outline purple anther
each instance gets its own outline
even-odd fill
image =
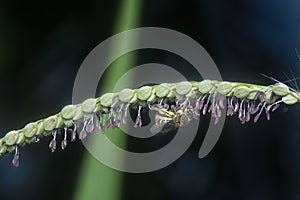
[[[237,101],[234,106],[234,113],[238,112],[239,108],[239,103]]]
[[[251,115],[249,111],[246,113],[245,119],[247,123],[248,122],[249,122],[251,118]]]
[[[84,127],[79,134],[79,138],[80,140],[84,140],[87,136],[87,133]]]
[[[259,118],[261,113],[258,113],[254,118],[254,123],[258,123],[257,122]]]
[[[274,105],[272,109],[272,113],[273,112],[279,108],[280,104],[278,103]]]
[[[267,109],[266,111],[266,116],[267,120],[270,120],[270,113]]]
[[[258,98],[260,94],[260,91],[257,91],[254,97],[255,102]]]
[[[55,139],[52,139],[49,144],[49,148],[50,148],[52,152],[55,152],[57,143]]]
[[[219,98],[219,105],[221,109],[224,109],[225,108],[224,99],[225,98],[221,98],[220,100]]]
[[[61,149],[64,150],[67,146],[67,140],[65,139],[61,141]]]
[[[72,130],[71,137],[71,142],[74,142],[76,139],[76,130]]]
[[[18,167],[19,165],[19,153],[18,146],[16,146],[15,153],[13,158],[12,163],[14,167]]]
[[[87,123],[85,129],[87,133],[91,133],[94,129],[93,119],[90,119]]]
[[[202,111],[202,112],[204,116],[207,112],[208,108],[208,104],[205,104]]]

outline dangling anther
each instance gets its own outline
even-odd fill
[[[138,111],[138,113],[137,118],[136,118],[134,127],[137,128],[137,127],[141,127],[142,125],[141,110],[142,106],[139,106]]]
[[[16,145],[15,152],[12,162],[13,166],[18,167],[19,165],[19,152],[18,145],[17,147]]]
[[[64,138],[61,143],[61,149],[64,150],[67,146],[67,127],[64,127]]]
[[[55,152],[57,143],[56,140],[56,138],[57,130],[53,130],[52,132],[53,138],[50,142],[49,144],[49,148],[50,148],[52,152]]]

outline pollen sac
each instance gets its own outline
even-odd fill
[[[91,118],[87,123],[85,127],[86,132],[88,133],[92,133],[94,129],[95,125],[94,127],[94,121],[93,120],[95,119]]]
[[[102,106],[107,107],[111,107],[112,103],[112,101],[114,94],[112,93],[107,93],[103,95],[99,98],[99,99]]]
[[[3,137],[0,141],[0,155],[5,154],[7,151],[7,147],[4,143],[4,139]]]
[[[265,99],[266,103],[271,104],[275,102],[278,98],[278,96],[274,95],[273,91],[271,90],[267,91],[266,94]]]
[[[65,126],[70,127],[73,125],[73,121],[71,120],[64,120],[63,122]]]
[[[10,146],[15,145],[17,141],[19,136],[18,135],[18,131],[11,131],[7,133],[4,138],[5,139],[5,143]]]
[[[279,108],[280,104],[279,103],[275,105],[274,105],[272,109],[272,113],[273,112]]]
[[[258,94],[258,89],[253,90],[255,91],[251,91],[247,97],[248,100],[256,100],[258,96],[259,92]]]
[[[56,124],[55,128],[60,128],[64,125],[64,121],[62,117],[59,115],[58,115],[56,119]]]
[[[192,99],[196,98],[199,93],[196,87],[192,87],[192,88],[189,93],[184,96],[187,98],[191,98],[189,99],[193,98]]]
[[[150,96],[147,100],[147,102],[154,102],[156,99],[156,88],[153,88]]]
[[[205,80],[201,81],[198,85],[198,89],[202,94],[206,94],[210,92],[214,87],[212,84],[212,81],[210,80]]]
[[[39,123],[38,121],[36,128],[37,126],[37,130],[35,135],[37,136],[41,136],[43,134],[44,130],[43,122],[41,120]]]
[[[171,90],[167,96],[167,98],[172,98],[176,96],[175,92]]]
[[[144,86],[140,88],[137,90],[137,95],[138,99],[143,100],[147,100],[150,96],[152,92],[152,87],[148,86]]]
[[[77,105],[74,112],[73,120],[78,120],[82,118],[83,117],[83,113],[82,110],[81,105]]]
[[[91,113],[95,110],[97,101],[95,98],[91,98],[86,100],[82,103],[81,108],[82,106],[82,111],[86,113]]]
[[[18,167],[19,165],[19,154],[17,150],[16,151],[16,152],[13,158],[12,162],[13,166]]]
[[[166,97],[170,92],[170,87],[169,89],[168,84],[164,83],[163,83],[159,85],[158,85],[156,89],[156,95],[160,98]]]
[[[68,120],[73,118],[74,117],[75,109],[76,108],[75,105],[68,105],[66,106],[62,109],[61,114],[63,118]]]
[[[97,102],[96,106],[94,110],[95,114],[97,112],[100,112],[102,108],[101,104],[98,102],[98,99]]]
[[[135,104],[136,103],[138,99],[137,94],[135,91],[134,94],[130,101],[128,102],[131,104]]]
[[[36,134],[37,130],[37,128],[36,123],[30,123],[26,125],[23,130],[24,134],[25,137],[27,138],[31,138]]]
[[[224,81],[222,82],[220,82],[217,87],[217,91],[221,94],[226,95],[230,93],[232,89],[233,88],[231,83]]]
[[[276,83],[273,87],[272,90],[276,95],[280,96],[284,96],[288,94],[290,92],[288,86],[284,84],[280,83]]]
[[[248,87],[244,86],[236,86],[238,87],[234,88],[234,96],[238,98],[245,98],[249,95],[250,91],[250,89]]]
[[[15,145],[11,146],[6,145],[8,146],[7,147],[6,151],[10,153],[11,152],[15,151],[16,147]]]
[[[184,82],[180,82],[176,84],[176,92],[180,95],[184,95],[188,94],[191,90],[192,89],[192,85],[191,83],[187,81],[182,81]]]
[[[54,153],[56,149],[57,143],[58,142],[54,139],[52,140],[51,140],[49,144],[49,148],[51,149],[52,153]]]
[[[77,135],[76,130],[72,130],[71,137],[71,142],[74,142],[76,139],[76,133]]]
[[[84,140],[87,136],[87,133],[84,127],[79,134],[79,138],[80,140]]]
[[[61,141],[61,148],[62,150],[66,149],[67,145],[67,140],[65,139]]]
[[[57,117],[55,116],[51,116],[47,118],[44,120],[44,130],[47,131],[51,131],[55,129],[53,128],[56,128],[57,121]]]
[[[20,145],[21,144],[25,141],[25,139],[23,131],[19,131],[18,134],[18,138],[16,142],[16,144]]]
[[[119,100],[125,103],[127,103],[133,98],[134,94],[134,90],[126,88],[127,89],[123,89],[120,93],[119,91]]]
[[[287,95],[283,97],[282,96],[282,100],[285,104],[290,105],[294,104],[298,101],[297,98],[290,94]]]

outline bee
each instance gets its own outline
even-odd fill
[[[169,110],[168,110],[160,106],[156,107],[153,107],[152,110],[156,110],[158,112],[155,116],[155,123],[150,129],[150,130],[152,134],[162,133],[166,133],[172,130],[177,129],[182,126],[188,125],[195,116],[194,108],[186,103],[183,103],[180,107],[176,109],[176,108],[173,104]]]

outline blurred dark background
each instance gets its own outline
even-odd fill
[[[23,127],[26,123],[46,117],[59,111],[63,106],[71,103],[73,82],[82,61],[93,48],[114,33],[113,29],[118,13],[118,7],[121,1],[98,1],[94,0],[80,1],[68,1],[0,0],[0,117],[1,137],[9,130]],[[171,165],[158,171],[144,174],[119,173],[123,175],[122,184],[121,199],[198,199],[213,200],[224,199],[259,200],[300,199],[300,136],[297,115],[300,111],[299,105],[288,107],[289,112],[277,111],[271,117],[271,121],[267,121],[263,116],[257,124],[241,125],[236,117],[227,118],[220,140],[210,154],[202,160],[197,157],[205,132],[206,118],[201,122],[197,138],[187,152],[178,160]],[[147,26],[163,27],[176,30],[190,36],[205,48],[217,64],[224,80],[254,83],[268,85],[274,82],[258,74],[263,73],[283,81],[288,79],[284,74],[299,76],[300,62],[294,49],[300,49],[300,2],[295,0],[277,0],[269,1],[247,0],[242,1],[230,0],[192,0],[188,1],[168,0],[142,1],[140,27]],[[86,149],[80,142],[72,143],[64,152],[60,151],[52,154],[48,148],[49,137],[38,143],[24,147],[21,151],[21,167],[15,168],[11,165],[12,154],[0,157],[0,199],[74,199],[78,176]],[[188,67],[187,63],[179,57],[170,53],[152,50],[138,51],[138,63],[156,62],[165,64],[184,71],[187,78],[191,80],[197,78]]]

